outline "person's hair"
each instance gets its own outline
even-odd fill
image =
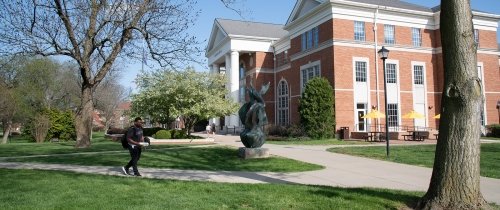
[[[142,118],[140,117],[136,117],[134,120],[134,122],[142,121]]]

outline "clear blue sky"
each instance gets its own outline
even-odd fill
[[[202,44],[203,49],[207,44],[215,18],[220,18],[240,20],[243,19],[249,21],[269,23],[285,24],[295,4],[296,0],[241,0],[232,7],[244,11],[241,17],[235,12],[227,8],[218,0],[199,0],[196,9],[201,10],[200,16],[196,22],[195,26],[190,29]],[[471,0],[471,4],[473,9],[489,13],[500,14],[500,0]],[[124,70],[121,81],[124,86],[134,88],[133,80],[141,68],[141,64],[139,63],[123,67]],[[407,2],[428,7],[433,7],[439,4],[441,0],[404,0]],[[206,64],[202,66],[194,64],[192,65],[199,71],[208,71],[205,60],[204,54],[198,59]],[[500,33],[497,38],[500,42]],[[144,69],[150,69],[146,67]]]

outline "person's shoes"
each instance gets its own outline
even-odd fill
[[[135,173],[134,176],[140,177],[143,176],[139,173]]]
[[[124,167],[121,167],[122,171],[124,175],[132,175],[128,172],[130,171]]]

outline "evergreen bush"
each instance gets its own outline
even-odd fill
[[[500,138],[500,124],[491,124],[486,126],[488,130],[487,136]]]
[[[299,111],[302,124],[306,134],[311,138],[318,139],[330,138],[334,136],[335,126],[333,89],[332,87],[326,78],[317,77],[308,81],[304,91],[303,91],[299,106]]]
[[[154,127],[152,128],[143,128],[143,135],[146,136],[152,136],[158,132],[158,131],[163,130],[167,130],[164,128],[158,127]]]
[[[174,130],[173,134],[173,138],[176,139],[186,139],[188,137],[187,132],[186,130]]]
[[[169,130],[159,130],[153,137],[156,139],[171,139],[172,135],[171,136],[171,131]]]

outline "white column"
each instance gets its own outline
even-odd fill
[[[231,97],[231,88],[230,90],[231,84],[231,57],[229,54],[225,54],[225,72],[226,78],[228,78],[226,87],[229,91],[229,95],[226,97],[229,98]],[[233,124],[230,124],[230,116],[225,116],[224,122],[225,120],[225,126],[229,126]]]
[[[217,64],[212,64],[211,73],[212,74],[218,74],[219,72],[219,65]]]
[[[232,51],[230,57],[231,61],[231,65],[230,63],[231,68],[229,77],[230,81],[230,89],[231,97],[234,102],[239,102],[239,52],[235,51]],[[233,126],[239,126],[239,118],[236,112],[234,114],[230,116],[230,125]]]
[[[211,66],[210,70],[210,74],[219,74],[219,65],[214,63],[215,64],[209,65]],[[216,128],[218,128],[219,128],[220,124],[220,118],[218,117],[214,118],[213,118],[209,120],[209,123],[212,124],[212,123],[216,125]],[[215,129],[217,130],[219,129],[217,129]]]

